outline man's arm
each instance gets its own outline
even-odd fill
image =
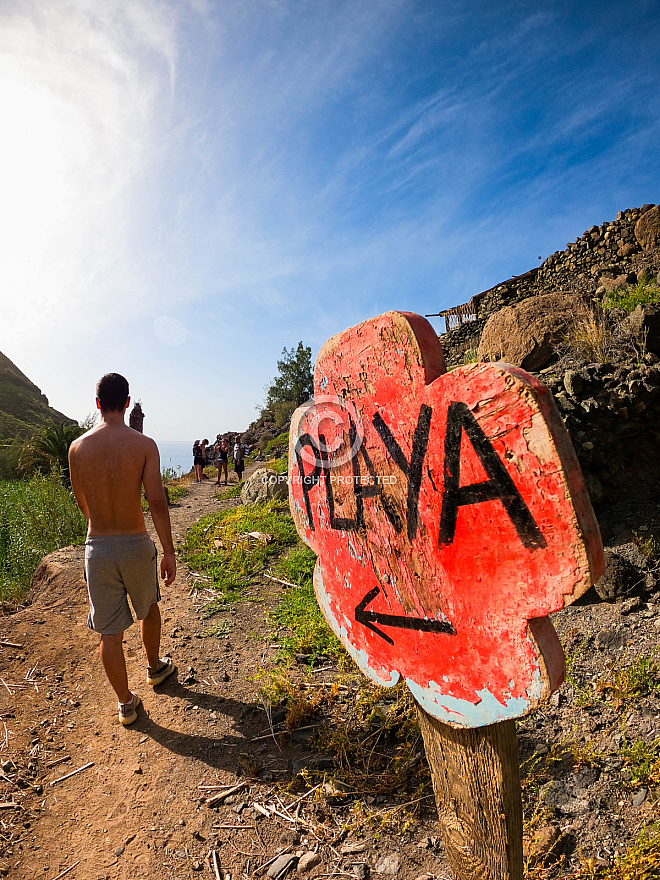
[[[143,484],[152,519],[163,549],[163,556],[161,560],[160,570],[166,586],[170,585],[176,577],[176,561],[174,550],[168,504],[163,490],[158,449],[154,441],[149,440],[143,476]]]
[[[69,449],[68,455],[69,467],[69,473],[72,489],[78,505],[85,518],[89,523],[89,510],[78,475],[76,461],[77,450],[75,442]]]

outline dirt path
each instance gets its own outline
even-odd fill
[[[282,593],[279,586],[266,580],[224,615],[234,627],[226,637],[203,638],[208,623],[201,618],[199,598],[191,594],[192,575],[181,565],[176,583],[164,592],[162,654],[172,655],[179,672],[154,691],[145,682],[145,662],[136,625],[127,631],[125,646],[130,684],[144,701],[137,722],[124,730],[117,721],[116,703],[102,672],[97,652],[98,637],[86,628],[87,604],[82,572],[83,547],[65,549],[49,556],[35,577],[32,606],[0,621],[0,661],[0,757],[5,771],[0,779],[0,801],[20,805],[0,809],[0,875],[22,878],[52,878],[77,863],[68,875],[75,880],[184,878],[213,875],[207,858],[210,849],[218,850],[224,873],[249,875],[281,851],[304,853],[319,850],[309,869],[311,876],[327,873],[329,863],[348,872],[386,855],[392,855],[400,877],[415,877],[425,871],[437,875],[443,863],[441,851],[424,836],[434,825],[419,826],[418,842],[383,841],[377,847],[372,839],[346,845],[351,819],[339,809],[324,816],[324,832],[319,836],[311,795],[304,803],[297,822],[287,819],[283,803],[291,804],[300,794],[278,803],[274,785],[293,779],[292,764],[306,754],[304,743],[276,743],[269,733],[267,714],[255,699],[254,675],[274,658],[266,612]],[[171,509],[174,542],[181,543],[188,527],[205,515],[237,502],[216,500],[214,485],[192,484],[189,495]],[[213,810],[200,786],[242,783],[246,786]],[[92,766],[65,781],[51,785],[58,778],[91,762]],[[333,678],[330,669],[316,679]]]

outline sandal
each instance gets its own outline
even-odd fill
[[[176,671],[176,667],[170,658],[161,659],[158,667],[154,669],[148,667],[147,672],[147,683],[152,686],[156,686],[161,683],[170,675]]]
[[[125,726],[133,723],[137,718],[137,708],[140,704],[141,701],[138,695],[132,694],[131,700],[127,703],[118,703],[118,715],[120,723]]]

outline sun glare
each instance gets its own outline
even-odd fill
[[[84,126],[71,108],[64,105],[44,87],[27,82],[4,80],[0,85],[0,113],[3,120],[3,136],[0,140],[0,163],[3,197],[0,207],[0,223],[4,244],[13,262],[24,266],[26,261],[34,261],[53,237],[61,233],[64,225],[69,223],[77,205],[77,173],[88,137]]]
[[[85,30],[62,31],[63,41],[58,39],[56,29],[31,31],[26,23],[22,31],[14,33],[9,50],[0,53],[0,117],[4,125],[0,144],[0,183],[3,195],[0,205],[0,228],[3,255],[0,265],[0,289],[12,302],[21,301],[20,315],[14,308],[15,328],[8,325],[11,313],[5,314],[5,329],[20,336],[30,318],[42,325],[86,298],[90,278],[116,260],[126,206],[123,194],[139,165],[144,131],[140,113],[126,97],[126,78],[135,72],[122,67],[110,39],[104,42]]]

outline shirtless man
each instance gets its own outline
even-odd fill
[[[163,491],[158,450],[154,441],[127,426],[124,417],[130,402],[128,381],[117,373],[110,373],[101,378],[96,387],[96,403],[101,415],[101,423],[75,441],[68,452],[72,487],[79,507],[88,521],[85,555],[85,570],[90,606],[88,626],[101,635],[100,655],[108,680],[119,698],[119,721],[125,726],[135,721],[140,698],[129,690],[122,642],[124,630],[134,623],[127,600],[129,596],[139,623],[141,636],[147,657],[147,683],[156,686],[176,670],[171,660],[159,658],[161,628],[156,546],[147,533],[141,506],[141,490],[143,485],[155,528],[163,548],[160,572],[166,586],[172,584],[177,573],[168,506]]]

